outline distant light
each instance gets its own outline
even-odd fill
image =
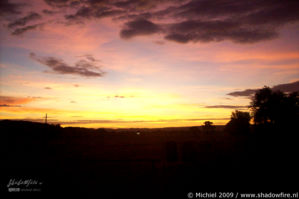
[[[136,135],[140,135],[140,132],[137,132]]]

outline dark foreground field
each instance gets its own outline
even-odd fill
[[[8,192],[11,187],[27,188],[23,185],[9,185],[10,180],[36,180],[38,184],[26,186],[34,189],[26,192],[39,192],[35,194],[55,195],[62,194],[72,195],[81,194],[103,198],[165,198],[187,198],[187,192],[241,191],[246,192],[268,191],[277,192],[298,191],[298,144],[296,132],[272,132],[252,129],[248,134],[226,132],[223,127],[218,127],[212,131],[206,132],[200,127],[182,128],[146,129],[99,129],[67,128],[46,124],[16,121],[0,121],[2,153],[1,170],[5,177],[1,183],[4,192]]]

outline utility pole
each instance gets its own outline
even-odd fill
[[[45,120],[45,124],[47,124],[47,114],[46,112]]]

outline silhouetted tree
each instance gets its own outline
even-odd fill
[[[297,122],[299,122],[299,96],[297,92],[289,94],[286,94],[280,91],[272,91],[269,87],[265,87],[257,91],[252,100],[251,105],[250,105],[255,125],[261,125],[275,127],[281,127],[286,128],[292,126],[298,125]]]
[[[272,167],[280,169],[283,168],[286,170],[291,171],[289,175],[293,175],[293,173],[298,172],[298,163],[294,160],[298,155],[299,146],[298,145],[299,131],[298,127],[299,119],[299,96],[297,92],[293,93],[284,93],[280,91],[273,91],[268,87],[264,87],[256,92],[256,93],[252,99],[251,105],[251,109],[254,120],[256,133],[255,138],[255,154],[258,158],[258,162],[262,162],[268,168]],[[265,161],[267,157],[269,159],[283,159],[293,161],[286,163],[279,163],[271,164],[271,161]]]
[[[209,121],[205,121],[203,126],[203,130],[206,132],[211,132],[215,130],[215,125],[214,127],[213,122]]]
[[[250,113],[248,112],[244,112],[236,110],[235,112],[232,112],[231,117],[231,119],[227,124],[225,128],[227,129],[225,130],[235,133],[247,133],[249,132],[250,124],[250,118],[251,120]]]

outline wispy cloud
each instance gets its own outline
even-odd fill
[[[2,106],[3,107],[8,107],[12,106],[17,107],[23,104],[25,104],[29,103],[33,101],[39,100],[41,98],[35,97],[23,97],[7,96],[0,96],[0,103]]]
[[[219,120],[227,120],[230,118],[196,118],[192,119],[173,119],[149,120],[136,120],[132,121],[124,120],[79,120],[67,121],[63,121],[59,122],[63,125],[80,124],[99,124],[116,123],[129,123],[127,124],[134,123],[146,123],[165,122],[190,122],[195,121],[193,122],[200,121]]]
[[[213,105],[209,106],[205,106],[205,108],[217,108],[232,109],[245,109],[249,107],[247,106],[243,106],[239,105],[241,106],[235,105]]]
[[[113,99],[111,98],[118,99],[132,98],[136,97],[135,96],[131,95],[120,95],[116,94],[118,95],[110,96],[105,97],[108,99]]]
[[[83,59],[78,60],[74,65],[72,65],[65,63],[62,59],[54,57],[44,57],[38,56],[34,53],[30,53],[30,58],[48,67],[54,72],[60,74],[69,74],[82,76],[87,77],[102,77],[105,73],[101,70],[99,65],[93,61],[91,61]]]
[[[10,28],[14,28],[20,26],[25,26],[28,22],[37,20],[42,18],[41,15],[35,12],[30,12],[29,14],[12,22],[8,24],[9,29]]]
[[[276,85],[271,88],[274,90],[279,90],[285,92],[298,92],[299,90],[299,81],[294,82],[290,83]],[[226,94],[228,95],[236,97],[243,96],[247,97],[253,95],[258,89],[248,89],[241,91],[237,91]]]
[[[245,97],[253,95],[258,89],[248,89],[241,91],[237,91],[229,93],[226,95],[235,96],[233,97],[241,96],[245,96]]]
[[[12,105],[4,104],[0,104],[0,107],[21,107],[21,105]]]
[[[16,28],[12,33],[12,35],[20,35],[30,30],[35,30],[41,28],[44,24],[42,23],[40,23],[38,24],[25,26],[20,28]]]

